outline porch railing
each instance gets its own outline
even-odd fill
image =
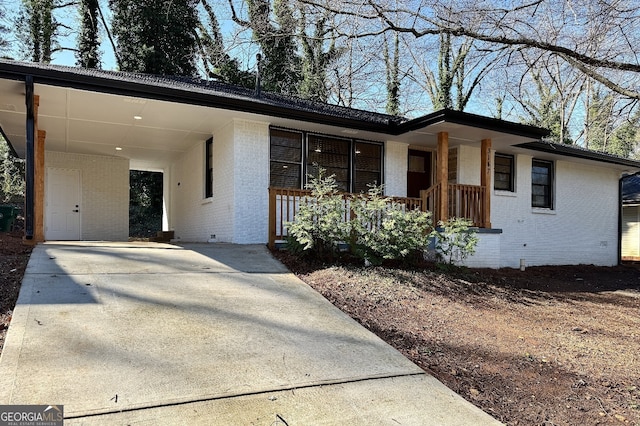
[[[284,240],[287,236],[286,223],[294,220],[300,205],[305,203],[314,202],[311,198],[311,191],[307,190],[284,188],[269,188],[269,247],[273,248],[276,241]],[[395,202],[404,205],[406,209],[410,210],[415,209],[423,210],[421,198],[401,197],[390,197]],[[347,193],[342,193],[345,215],[343,219],[345,222],[350,220],[351,216],[350,204],[352,199],[359,194]]]
[[[304,203],[313,202],[310,197],[311,191],[307,190],[283,188],[269,188],[269,247],[273,248],[276,241],[284,240],[287,236],[286,223],[294,221],[300,205]],[[448,217],[462,217],[471,220],[474,226],[482,227],[485,222],[483,204],[485,188],[481,186],[453,184],[448,184]],[[421,191],[421,198],[401,197],[391,197],[396,203],[403,204],[408,210],[417,209],[424,211],[431,211],[434,224],[443,218],[439,217],[440,195],[440,184],[436,184],[428,189]],[[345,214],[344,221],[350,220],[351,213],[350,202],[358,194],[342,193]]]
[[[473,226],[482,227],[486,222],[484,215],[484,197],[485,187],[474,185],[448,184],[447,191],[448,204],[447,211],[447,217],[459,217],[468,219],[472,221]],[[440,211],[439,206],[441,205],[440,192],[441,184],[439,183],[426,190],[420,191],[422,203],[426,210],[432,212],[432,217],[434,224],[443,219],[440,215]]]

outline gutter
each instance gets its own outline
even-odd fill
[[[393,126],[394,130],[391,134],[398,135],[420,129],[443,122],[465,125],[492,131],[497,131],[538,140],[549,135],[551,131],[539,127],[506,121],[498,119],[450,109],[443,109],[427,115]]]

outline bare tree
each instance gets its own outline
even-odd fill
[[[358,36],[378,34],[389,31],[411,34],[417,38],[433,35],[448,34],[455,36],[464,36],[497,46],[518,50],[536,50],[555,55],[576,69],[609,89],[629,98],[640,99],[640,92],[637,88],[640,71],[637,50],[640,45],[640,4],[634,0],[536,0],[509,2],[498,2],[467,0],[454,2],[439,0],[428,2],[411,1],[400,4],[394,0],[346,0],[301,0],[321,7],[351,19],[360,19],[368,23],[366,32],[361,32]]]
[[[517,89],[517,94],[512,97],[522,106],[526,116],[524,120],[529,123],[550,129],[552,138],[561,143],[573,143],[571,128],[574,113],[579,102],[585,93],[586,77],[555,56],[543,52],[532,57],[529,52],[521,51],[522,64],[526,70],[521,79]]]
[[[8,27],[5,24],[6,16],[5,7],[4,1],[0,1],[0,56],[2,56],[5,50],[9,47],[9,43],[7,39],[6,40],[6,35],[9,31]]]
[[[428,94],[433,108],[437,110],[445,108],[463,111],[466,108],[474,92],[479,86],[481,82],[498,63],[494,53],[488,48],[477,49],[473,39],[462,37],[455,38],[448,34],[440,34],[434,45],[425,42],[426,38],[419,45],[417,41],[406,43],[404,53],[411,58],[409,76],[418,86]]]
[[[400,89],[399,66],[399,59],[400,55],[399,48],[400,44],[399,40],[399,36],[396,32],[393,37],[393,53],[390,53],[387,39],[384,40],[384,56],[386,68],[386,78],[387,96],[386,113],[394,115],[400,115]]]

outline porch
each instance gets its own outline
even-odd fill
[[[440,132],[437,136],[437,150],[435,154],[435,184],[419,191],[419,197],[389,197],[390,202],[398,203],[410,210],[416,209],[427,212],[431,212],[433,224],[455,217],[469,219],[474,227],[491,229],[490,196],[489,186],[491,181],[490,174],[492,170],[490,153],[491,147],[491,139],[482,139],[480,157],[480,185],[463,184],[450,181],[449,166],[449,138],[447,132]],[[269,187],[268,244],[270,248],[275,247],[275,242],[284,240],[287,236],[286,223],[294,221],[296,215],[301,204],[310,202],[311,191],[300,189]],[[349,221],[352,215],[350,207],[351,200],[362,194],[342,193],[342,197],[344,205],[344,222]]]
[[[442,184],[438,184],[420,192],[420,198],[404,197],[389,197],[389,201],[403,205],[405,209],[410,210],[416,209],[432,213],[432,219],[434,224],[452,217],[459,217],[469,219],[474,227],[485,228],[488,221],[485,216],[484,195],[487,189],[482,186],[451,184],[446,185],[446,199],[443,210],[443,200],[440,193]],[[301,204],[310,203],[311,191],[287,188],[269,188],[269,237],[268,244],[270,248],[274,248],[276,242],[285,240],[287,234],[286,223],[293,222]],[[350,202],[362,194],[346,193],[341,193],[345,215],[342,219],[346,222],[350,220],[351,215]]]

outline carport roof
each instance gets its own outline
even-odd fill
[[[311,113],[315,119],[324,116],[333,121],[347,120],[353,123],[361,122],[360,126],[387,126],[407,121],[400,117],[312,101],[284,95],[262,91],[258,94],[254,90],[213,80],[175,76],[162,76],[138,73],[89,69],[38,63],[31,63],[0,59],[0,78],[23,80],[26,75],[32,75],[35,83],[127,96],[136,96],[144,98],[251,112],[262,114],[269,113],[275,115],[297,113],[300,119],[308,119]]]

